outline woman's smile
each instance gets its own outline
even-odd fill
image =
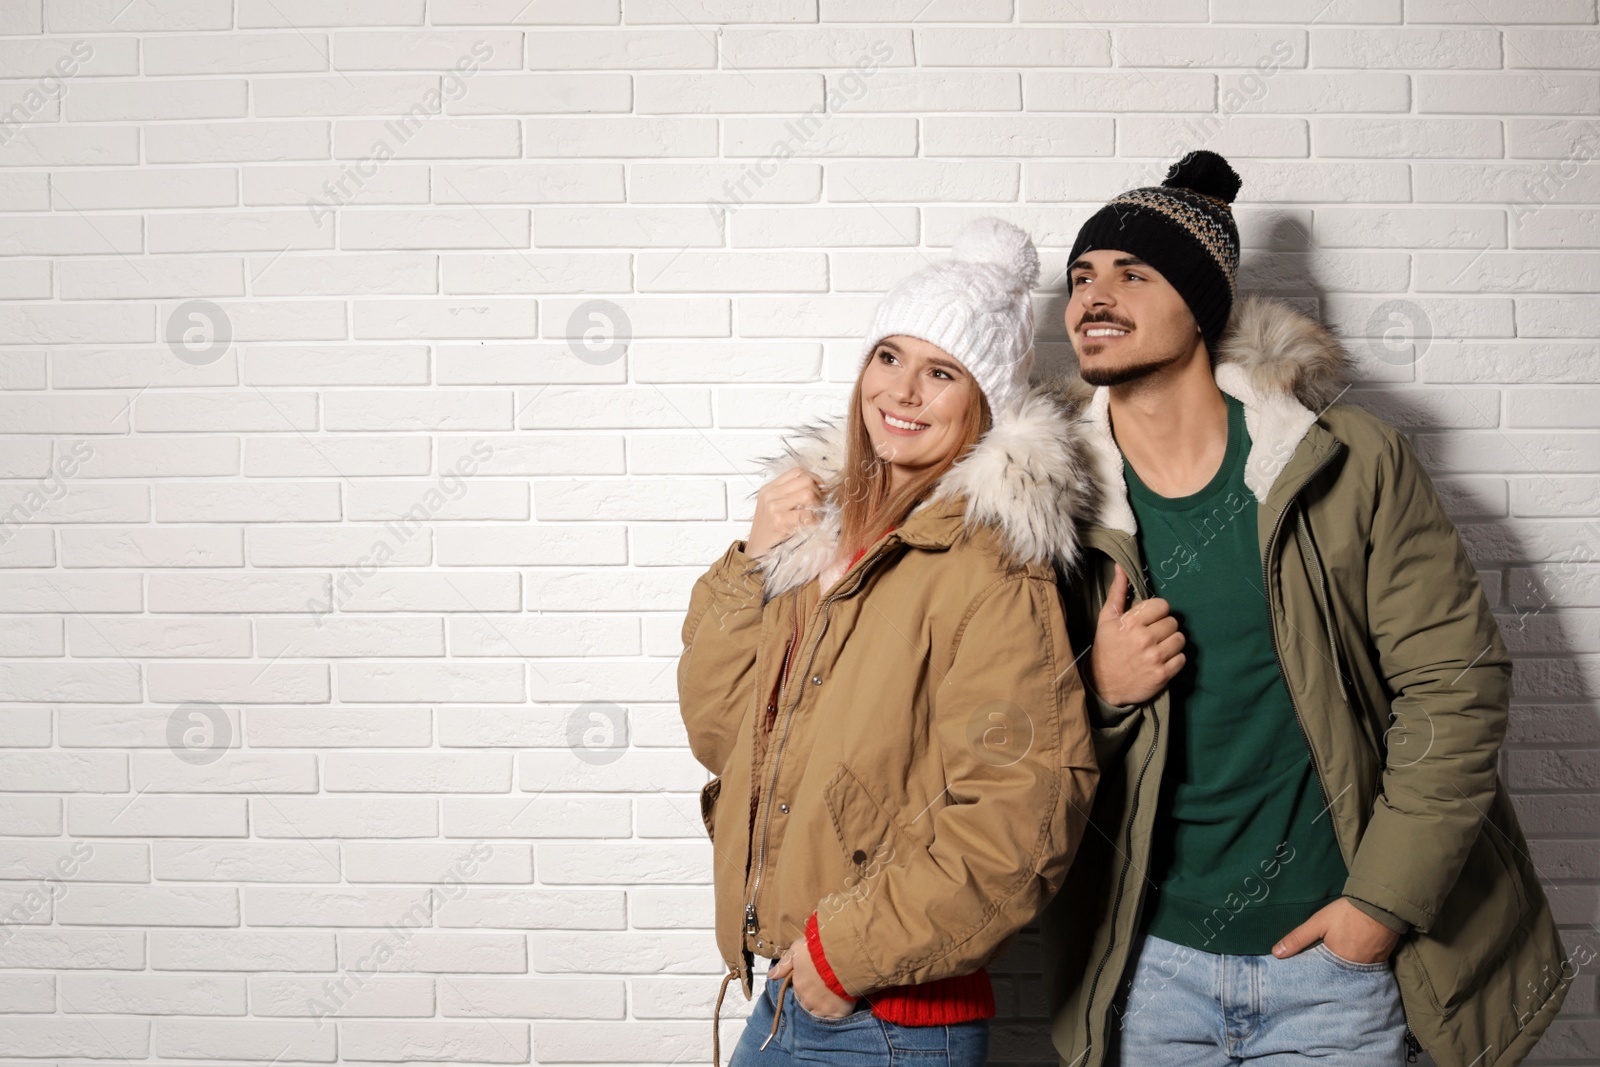
[[[880,411],[884,425],[891,433],[907,436],[912,436],[929,428],[931,424],[899,418],[880,408]]]

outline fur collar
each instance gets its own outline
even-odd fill
[[[899,528],[900,537],[913,544],[948,546],[958,534],[985,526],[994,528],[1014,560],[1026,563],[1048,561],[1069,572],[1078,557],[1080,525],[1092,516],[1096,495],[1092,459],[1080,418],[1081,401],[1067,385],[1033,386],[1014,413],[999,420],[939,481]],[[800,527],[759,560],[767,600],[817,578],[835,554],[841,532],[841,510],[833,500],[826,500],[818,521]],[[758,460],[768,478],[796,466],[812,472],[828,484],[844,467],[848,426],[843,416],[807,425],[783,443],[783,454]]]
[[[1218,388],[1242,402],[1251,443],[1244,480],[1258,502],[1264,503],[1272,486],[1315,419],[1349,387],[1343,384],[1350,360],[1331,330],[1284,301],[1248,294],[1236,304],[1217,350],[1214,373]],[[1109,388],[1097,387],[1087,405],[1086,417],[1096,473],[1103,491],[1095,523],[1133,535],[1137,529],[1127,497],[1122,455],[1109,428]]]

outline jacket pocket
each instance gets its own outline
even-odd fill
[[[721,788],[722,778],[718,776],[707,782],[700,792],[700,805],[702,817],[708,836],[714,840],[715,811]]]
[[[826,882],[838,888],[823,899],[818,908],[819,920],[869,896],[879,875],[890,866],[903,866],[920,847],[850,769],[842,763],[833,778],[823,789],[824,797],[834,828],[839,849],[835,866],[826,873]]]
[[[1509,844],[1499,840],[1502,831],[1487,817],[1456,881],[1428,932],[1415,935],[1411,946],[1436,1009],[1446,1017],[1476,992],[1520,937],[1530,907],[1516,862],[1508,854]]]

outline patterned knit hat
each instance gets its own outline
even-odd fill
[[[959,231],[952,248],[952,258],[929,265],[898,282],[878,305],[860,354],[862,367],[883,338],[898,334],[913,336],[940,347],[969,370],[984,394],[996,421],[1019,406],[1028,389],[1033,360],[1032,340],[1034,319],[1029,293],[1039,278],[1039,258],[1028,233],[997,217],[981,217]]]
[[[1235,295],[1235,278],[1239,257],[1239,235],[1230,206],[1241,185],[1241,179],[1222,156],[1207,150],[1195,150],[1173,165],[1160,185],[1132,189],[1113,198],[1084,224],[1066,262],[1075,263],[1083,252],[1106,249],[1130,252],[1156,268],[1186,301],[1209,348],[1214,349],[1228,321]]]

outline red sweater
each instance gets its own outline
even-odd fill
[[[989,1018],[996,1014],[992,984],[986,969],[981,968],[975,972],[919,984],[890,987],[876,991],[868,997],[874,1017],[901,1025],[916,1026],[944,1025]],[[812,960],[826,985],[838,998],[855,999],[839,982],[823,952],[815,911],[805,926],[805,936]],[[866,552],[864,547],[852,557],[850,566],[854,566]]]
[[[901,1025],[914,1026],[943,1025],[990,1018],[996,1015],[992,984],[986,969],[982,968],[972,973],[918,984],[884,988],[868,995],[874,1017]],[[807,920],[805,935],[812,960],[825,983],[836,996],[849,1000],[854,996],[842,987],[823,953],[815,911]]]

